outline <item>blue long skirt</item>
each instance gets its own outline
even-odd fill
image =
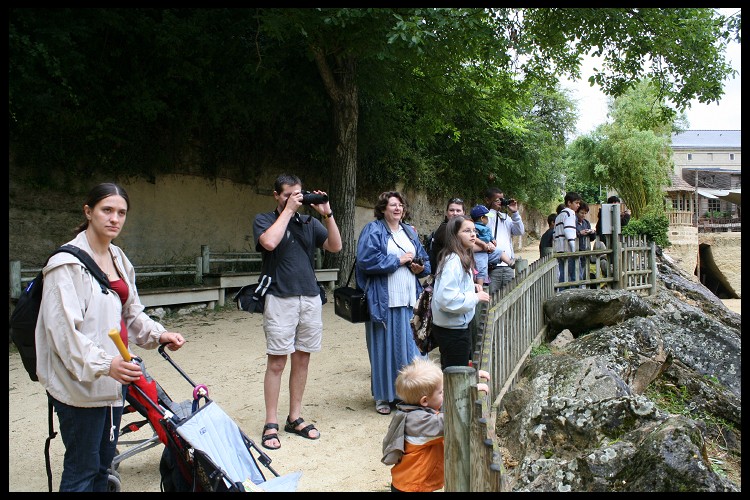
[[[371,389],[374,400],[381,400],[392,402],[397,399],[395,388],[395,381],[400,369],[411,362],[416,357],[427,358],[421,355],[414,341],[410,323],[413,313],[413,308],[409,306],[389,308],[386,317],[386,324],[370,322],[365,322],[367,347],[371,368]]]

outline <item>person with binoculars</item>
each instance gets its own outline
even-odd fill
[[[277,412],[281,382],[288,355],[291,360],[291,369],[289,379],[289,411],[283,430],[310,439],[319,439],[320,433],[313,424],[309,424],[301,417],[302,401],[307,379],[310,353],[321,351],[323,329],[322,318],[322,301],[315,273],[313,256],[315,248],[322,248],[329,252],[339,252],[342,248],[341,236],[331,209],[327,194],[321,191],[302,191],[302,181],[296,175],[280,174],[274,182],[274,197],[278,205],[273,212],[259,213],[255,218],[253,227],[256,250],[262,253],[262,273],[271,276],[271,282],[266,293],[263,314],[263,327],[266,338],[267,364],[264,379],[265,421],[260,444],[266,448],[274,450],[281,447]],[[297,212],[304,204],[321,214],[322,222],[311,216],[303,217]]]
[[[496,187],[490,187],[484,192],[485,206],[489,209],[487,225],[492,232],[492,238],[496,243],[496,247],[507,254],[512,263],[515,259],[513,247],[512,236],[520,236],[524,234],[525,228],[518,211],[519,207],[517,200],[511,198],[506,199],[503,191]],[[499,262],[497,266],[490,271],[490,285],[489,290],[490,296],[512,281],[515,275],[514,269],[505,262]]]

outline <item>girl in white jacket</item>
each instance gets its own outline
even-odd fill
[[[489,302],[489,294],[474,282],[474,265],[473,248],[476,237],[475,225],[471,218],[466,216],[458,216],[448,221],[445,233],[445,245],[438,256],[436,279],[431,306],[433,322],[432,334],[439,348],[442,369],[451,366],[469,366],[471,358],[471,333],[468,327],[474,316],[478,301]]]

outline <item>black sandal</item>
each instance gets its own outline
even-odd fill
[[[274,432],[266,435],[265,432],[270,429],[273,430],[278,430],[279,428],[278,424],[274,423],[266,423],[263,428],[261,445],[265,448],[271,450],[278,450],[281,446],[281,442],[278,433]],[[269,440],[273,439],[279,440],[279,445],[275,447],[264,444]]]
[[[309,424],[301,429],[296,429],[296,425],[297,426],[304,423],[304,419],[300,417],[293,422],[289,422],[289,417],[288,415],[284,429],[288,432],[293,433],[308,439],[313,440],[319,439],[320,433],[315,437],[310,437],[310,432],[313,430],[317,430],[313,424]]]

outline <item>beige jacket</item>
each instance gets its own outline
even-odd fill
[[[37,374],[46,391],[56,399],[71,406],[82,407],[123,406],[121,384],[108,375],[112,360],[119,352],[107,333],[112,329],[119,331],[121,317],[127,326],[129,343],[152,349],[158,346],[158,341],[165,328],[145,314],[135,286],[135,272],[132,264],[118,246],[109,245],[117,268],[128,284],[129,295],[124,307],[115,291],[110,290],[104,295],[98,282],[75,256],[67,253],[59,253],[53,256],[44,268],[44,290],[36,330]],[[69,243],[93,255],[83,230]]]

